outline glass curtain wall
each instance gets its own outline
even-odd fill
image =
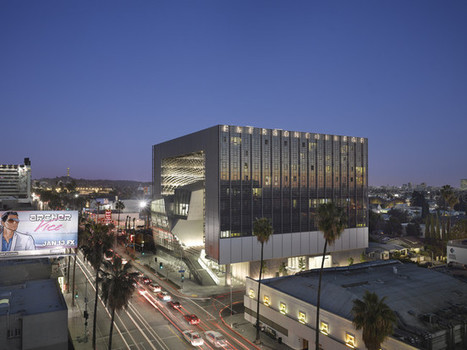
[[[367,209],[368,211],[367,188],[368,147],[366,139],[353,137],[286,131],[282,130],[232,126],[222,126],[220,133],[220,194],[221,237],[236,237],[252,235],[252,224],[255,218],[266,217],[271,219],[275,235],[282,233],[316,231],[316,210],[319,204],[333,201],[346,208],[349,220],[348,228],[368,226]]]

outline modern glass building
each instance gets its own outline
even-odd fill
[[[153,146],[153,186],[154,200],[152,204],[153,224],[156,239],[175,237],[177,241],[186,245],[204,246],[206,257],[220,265],[232,266],[235,274],[252,276],[250,262],[259,260],[260,246],[252,233],[253,220],[267,216],[271,221],[275,232],[265,247],[265,259],[281,261],[294,257],[312,257],[322,252],[324,241],[316,226],[316,209],[322,203],[333,201],[346,209],[348,216],[348,227],[338,241],[329,249],[331,253],[361,251],[368,246],[368,142],[366,138],[240,126],[219,125]],[[313,267],[312,261],[307,261],[307,267]],[[288,266],[293,265],[289,259]]]

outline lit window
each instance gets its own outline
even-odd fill
[[[269,296],[264,295],[263,298],[263,303],[265,306],[269,306],[271,305],[271,301],[269,297]]]
[[[345,343],[346,345],[347,346],[351,348],[355,348],[355,336],[349,333],[346,333]]]
[[[321,321],[320,326],[320,332],[326,335],[330,334],[329,333],[329,324],[325,322]]]
[[[306,313],[305,313],[301,311],[299,311],[298,320],[300,323],[305,324],[306,324]]]
[[[280,313],[285,315],[287,312],[286,304],[282,302],[280,302],[280,307],[279,309]]]
[[[294,132],[294,136],[295,138],[299,138],[300,137],[300,133],[298,132]]]
[[[250,289],[249,292],[249,297],[252,299],[256,298],[255,297],[255,293],[253,289]]]

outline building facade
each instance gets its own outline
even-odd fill
[[[256,218],[265,217],[270,219],[275,233],[264,247],[265,259],[286,259],[292,257],[309,257],[321,253],[324,243],[322,234],[318,232],[315,213],[320,204],[332,201],[345,208],[348,216],[348,226],[339,240],[330,248],[330,252],[364,250],[368,245],[368,142],[366,138],[237,126],[219,125],[153,146],[153,199],[152,208],[155,237],[175,235],[178,239],[183,236],[193,245],[204,245],[206,256],[211,260],[221,265],[242,264],[237,275],[250,275],[248,262],[260,260],[260,246],[252,232],[253,223]],[[197,213],[192,219],[193,225],[188,225],[191,210]]]
[[[353,318],[352,309],[354,300],[358,299],[362,300],[366,291],[376,293],[379,298],[387,297],[384,302],[395,312],[397,320],[393,334],[381,344],[381,349],[392,350],[428,349],[433,350],[466,348],[467,340],[466,283],[444,273],[410,264],[403,264],[398,261],[390,260],[364,263],[324,270],[321,293],[319,329],[319,341],[323,349],[366,349],[361,330],[357,330],[352,323]],[[315,349],[316,311],[319,272],[319,268],[291,276],[275,278],[262,281],[260,299],[260,322],[263,330],[272,337],[294,349]],[[249,278],[246,281],[246,293],[244,297],[245,319],[253,324],[257,323],[256,318],[258,282]]]
[[[31,164],[29,158],[24,158],[24,164],[0,164],[0,202],[1,206],[0,208],[5,210],[14,207],[21,207],[22,205],[31,203]]]

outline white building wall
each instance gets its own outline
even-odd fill
[[[460,264],[467,265],[467,244],[462,246],[461,242],[464,240],[459,240],[457,241],[449,241],[447,245],[447,263],[456,263]]]
[[[303,349],[304,340],[308,341],[308,346],[310,349],[314,348],[315,336],[316,308],[315,306],[278,291],[266,285],[261,285],[260,308],[260,315],[270,321],[280,326],[276,329],[265,322],[268,327],[273,328],[277,333],[277,337],[282,337],[282,342],[293,349]],[[320,342],[324,349],[350,349],[345,345],[346,333],[349,333],[355,336],[355,347],[363,349],[365,348],[362,338],[361,331],[357,331],[349,320],[324,310],[320,309],[320,320],[329,324],[329,335],[320,334]],[[247,278],[246,283],[246,294],[244,298],[245,312],[245,319],[253,324],[256,324],[256,318],[248,313],[247,309],[252,310],[256,314],[257,301],[256,297],[258,285],[256,281]],[[395,350],[416,349],[416,348],[392,338],[388,338],[382,345],[383,350]],[[305,324],[298,322],[299,312],[305,313],[306,317]],[[268,296],[271,302],[270,307],[263,305],[264,296]],[[281,303],[286,304],[286,315],[279,312]],[[279,332],[280,327],[288,331],[283,333]],[[249,297],[250,291],[253,291],[254,298]]]
[[[269,241],[264,244],[264,260],[307,255],[312,255],[321,254],[324,246],[324,239],[322,233],[318,231],[302,232],[272,235]],[[249,237],[225,238],[219,240],[220,258],[219,264],[228,264],[246,261],[255,261],[260,260],[261,245],[257,240],[255,236]],[[336,241],[334,245],[328,246],[327,252],[331,253],[335,251],[358,249],[363,249],[368,247],[368,227],[362,228],[353,228],[345,229],[340,238]]]

